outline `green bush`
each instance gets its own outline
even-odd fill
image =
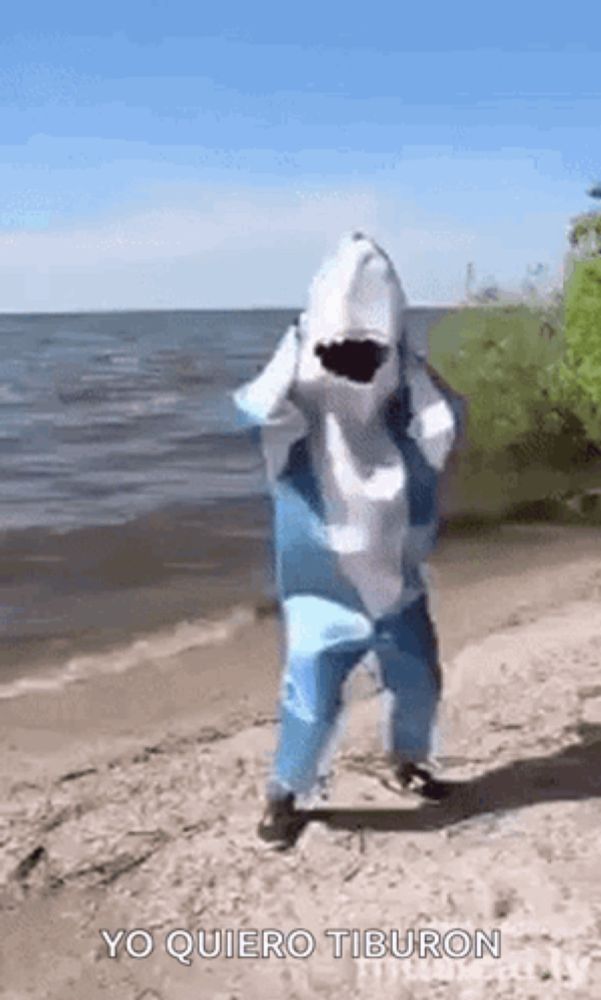
[[[578,418],[591,442],[601,446],[601,257],[576,261],[566,289],[565,312],[565,355],[555,374],[554,389],[557,399]]]
[[[511,456],[512,465],[520,464],[520,453],[532,438],[541,446],[545,438],[556,436],[562,429],[563,417],[550,402],[553,370],[563,356],[563,340],[559,328],[546,321],[542,313],[524,306],[510,306],[463,310],[448,316],[435,328],[431,345],[431,356],[434,365],[454,388],[469,401],[469,449],[473,464],[487,461],[492,456]]]
[[[573,355],[567,352],[560,310],[531,308],[523,304],[464,309],[447,315],[431,332],[430,355],[432,362],[452,387],[466,398],[468,405],[467,446],[460,457],[458,473],[462,508],[506,512],[510,507],[566,490],[576,468],[585,466],[594,455],[593,425],[587,421],[589,408],[576,404],[575,381],[568,373],[577,370],[581,385],[586,384],[594,398],[595,370],[583,360],[575,367],[576,343],[583,352],[587,333],[575,338],[571,324]],[[597,381],[597,401],[601,400]]]

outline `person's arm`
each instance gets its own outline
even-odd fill
[[[454,452],[463,444],[465,437],[467,418],[467,403],[466,399],[454,390],[439,373],[426,361],[425,366],[430,379],[451,408],[455,421],[455,435],[452,450]]]
[[[260,373],[252,380],[246,383],[234,392],[233,399],[245,422],[252,425],[262,425],[285,420],[293,405],[287,397],[295,380],[299,346],[299,334],[297,324],[292,324],[280,340],[271,358]]]
[[[454,451],[463,432],[465,409],[464,402],[442,377],[425,359],[413,357],[408,379],[412,417],[408,430],[409,434],[415,439],[429,464],[439,472],[443,472],[452,451]]]
[[[263,447],[269,478],[276,478],[285,466],[291,445],[306,433],[307,426],[305,417],[289,397],[296,379],[300,346],[300,332],[297,324],[292,324],[281,339],[268,363],[254,379],[240,387],[232,396],[246,426],[260,426]]]

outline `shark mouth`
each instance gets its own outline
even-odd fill
[[[320,360],[323,367],[331,373],[354,382],[365,384],[371,382],[377,370],[384,362],[388,353],[388,348],[375,340],[368,338],[363,340],[346,339],[328,344],[318,344],[314,349],[315,353]]]

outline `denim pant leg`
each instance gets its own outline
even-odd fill
[[[273,798],[289,791],[299,794],[308,794],[316,785],[323,756],[329,748],[342,703],[342,687],[350,672],[364,653],[365,648],[353,647],[324,649],[314,654],[293,653],[289,659],[282,683],[279,738],[272,775],[268,785],[268,795]]]
[[[398,759],[417,762],[427,760],[432,752],[437,710],[441,689],[441,674],[436,634],[429,612],[427,599],[425,595],[395,616],[381,620],[377,645],[388,713],[385,738],[388,750]]]

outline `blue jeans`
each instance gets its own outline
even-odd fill
[[[369,627],[365,618],[358,626],[351,621],[352,612],[346,613],[346,621],[324,618],[317,625],[307,612],[305,622],[300,621],[301,604],[296,620],[288,625],[288,656],[282,681],[279,736],[272,775],[268,785],[268,795],[273,798],[287,793],[306,794],[313,790],[320,774],[320,766],[331,744],[342,705],[342,688],[351,671],[368,651],[375,651],[379,661],[383,688],[389,693],[390,707],[386,747],[397,760],[425,761],[430,754],[441,684],[437,639],[429,613],[427,599],[424,595],[398,613],[383,617]]]

